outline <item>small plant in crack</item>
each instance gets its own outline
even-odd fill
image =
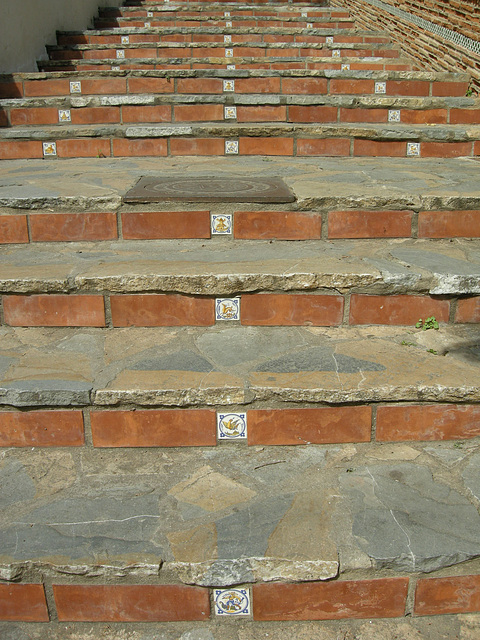
[[[419,319],[417,323],[415,325],[416,328],[420,328],[425,331],[426,330],[435,329],[433,330],[438,330],[439,328],[439,324],[435,317],[436,316],[432,316],[427,318],[423,321],[422,319]]]

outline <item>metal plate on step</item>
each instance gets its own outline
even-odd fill
[[[136,185],[126,193],[122,200],[127,203],[142,203],[167,201],[184,202],[218,202],[273,203],[286,203],[296,201],[295,196],[281,178],[256,178],[240,176],[198,176],[194,177],[176,176],[159,178],[149,176],[140,178]]]

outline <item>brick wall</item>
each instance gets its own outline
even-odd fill
[[[400,16],[390,12],[382,4],[407,12],[413,16],[429,21],[437,27],[442,27],[480,43],[480,3],[476,0],[385,0],[381,3],[371,0],[332,0],[331,5],[348,9],[355,18],[357,26],[364,28],[387,31],[390,35],[401,47],[405,55],[416,61],[419,68],[454,71],[465,71],[471,74],[473,88],[480,92],[480,47],[475,51],[440,34],[416,24],[404,16]]]

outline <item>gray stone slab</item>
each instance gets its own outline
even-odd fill
[[[306,349],[272,360],[266,362],[255,369],[260,372],[268,372],[283,373],[307,371],[335,371],[339,373],[352,373],[362,371],[380,371],[385,370],[385,367],[377,363],[369,361],[357,359],[343,354],[336,354],[333,349],[326,347],[313,347],[315,348]]]
[[[0,384],[0,404],[17,406],[48,405],[69,406],[67,405],[80,406],[90,404],[90,394],[93,387],[92,383],[78,381],[39,379],[41,380],[21,380]]]
[[[21,501],[34,499],[35,494],[35,485],[25,468],[18,460],[5,460],[0,467],[0,509],[3,509]]]
[[[473,455],[464,471],[463,472],[462,476],[465,483],[470,492],[474,495],[477,500],[480,500],[480,454],[478,453]]]
[[[372,558],[378,568],[389,568],[401,571],[419,571],[428,572],[480,556],[480,517],[477,510],[469,501],[450,486],[434,479],[430,470],[419,464],[398,464],[386,466],[360,467],[341,476],[340,481],[342,487],[350,498],[353,511],[353,533],[360,548]]]
[[[133,370],[169,370],[190,371],[207,372],[215,370],[213,365],[205,358],[190,350],[184,350],[175,352],[165,356],[160,356],[152,358],[143,359],[135,363],[132,367]]]
[[[126,203],[171,201],[176,202],[213,202],[282,203],[295,202],[295,197],[281,178],[260,178],[232,175],[230,176],[214,176],[194,177],[174,176],[167,178],[142,177],[133,188],[126,193],[123,199]]]

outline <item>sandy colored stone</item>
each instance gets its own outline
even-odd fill
[[[391,461],[404,460],[413,460],[420,456],[421,452],[407,445],[400,444],[395,446],[383,445],[377,446],[369,450],[366,454],[367,457],[379,460]]]
[[[216,542],[216,528],[214,523],[197,527],[184,531],[178,531],[167,534],[175,560],[181,562],[201,562],[213,559],[217,557]]]
[[[198,506],[210,512],[216,512],[236,504],[247,502],[257,494],[248,488],[215,471],[207,465],[197,470],[190,478],[174,486],[168,491],[169,495],[173,495],[177,500]]]

